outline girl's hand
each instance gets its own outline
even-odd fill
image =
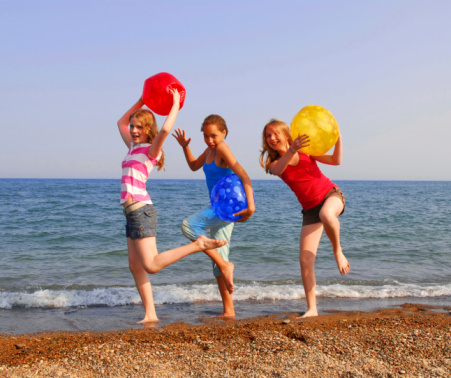
[[[172,93],[173,97],[173,105],[177,105],[180,106],[180,94],[176,88],[168,90]]]
[[[310,144],[309,145],[310,140],[307,134],[303,134],[299,136],[294,140],[292,145],[290,146],[292,150],[296,152],[297,151],[302,148],[309,146]]]
[[[241,216],[243,217],[236,221],[236,223],[243,222],[247,221],[253,214],[255,210],[256,209],[252,210],[248,208],[245,209],[232,215],[235,216]]]
[[[188,146],[191,140],[191,138],[187,139],[185,134],[185,130],[181,130],[180,128],[174,130],[175,134],[172,134],[172,135],[177,141],[180,145],[180,146],[184,148]]]

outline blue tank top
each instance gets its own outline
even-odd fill
[[[204,172],[206,177],[206,181],[209,192],[209,195],[211,195],[211,192],[215,185],[221,178],[225,176],[233,173],[232,169],[228,168],[220,167],[215,164],[215,160],[216,150],[214,154],[213,161],[208,165],[205,160],[203,167]]]

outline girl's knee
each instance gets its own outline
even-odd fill
[[[309,267],[313,265],[315,261],[316,257],[316,256],[313,252],[306,250],[300,252],[300,261],[301,267]]]
[[[161,269],[157,269],[153,266],[148,266],[150,267],[145,267],[146,272],[150,274],[154,274],[158,273]]]
[[[198,236],[196,234],[194,229],[190,223],[189,223],[186,218],[182,223],[181,226],[181,230],[184,236],[189,239],[192,240],[196,240]]]
[[[144,270],[144,269],[140,261],[130,261],[129,259],[129,269],[132,275],[134,276],[139,274],[143,272]]]
[[[321,211],[319,215],[320,218],[323,225],[329,225],[338,222],[338,217],[334,212],[330,211]]]

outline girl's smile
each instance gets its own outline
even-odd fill
[[[273,150],[277,151],[286,150],[287,146],[287,141],[286,137],[277,130],[277,127],[272,125],[268,125],[266,129],[266,140],[268,144]]]
[[[218,128],[216,124],[210,124],[203,127],[204,140],[208,147],[212,150],[216,149],[217,145],[218,145],[222,142],[226,135],[226,130],[222,131]]]
[[[144,143],[148,143],[149,138],[147,134],[144,132],[143,127],[141,123],[138,119],[133,117],[130,122],[129,129],[131,138],[132,138],[133,143],[137,144]]]

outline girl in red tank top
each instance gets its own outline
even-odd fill
[[[260,163],[267,173],[279,176],[292,190],[296,195],[303,208],[303,221],[300,238],[300,256],[301,274],[308,308],[302,317],[318,316],[316,301],[316,281],[314,271],[314,264],[319,244],[324,229],[332,245],[334,255],[340,274],[344,275],[349,272],[350,266],[342,250],[340,243],[340,224],[337,217],[343,213],[345,204],[343,195],[337,186],[323,174],[317,166],[317,162],[332,165],[340,165],[342,158],[342,145],[341,136],[339,136],[332,155],[310,156],[302,153],[302,148],[308,146],[309,140],[308,135],[301,135],[293,141],[287,124],[274,118],[264,128],[262,138],[262,149],[260,157]]]

